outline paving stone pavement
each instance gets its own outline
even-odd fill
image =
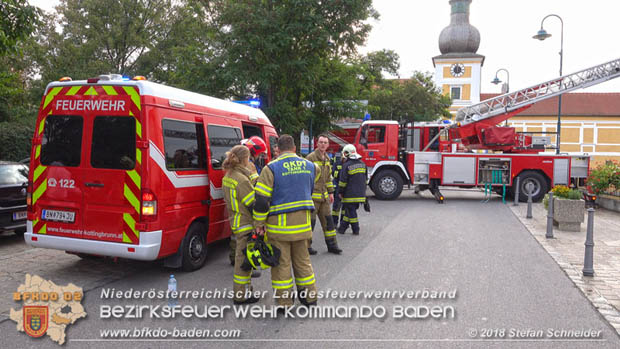
[[[554,239],[545,238],[546,232],[547,212],[542,203],[533,204],[533,218],[526,219],[527,203],[521,203],[516,207],[509,203],[513,212],[565,272],[574,283],[592,303],[600,313],[616,330],[620,335],[620,213],[601,209],[595,211],[593,236],[594,240],[594,277],[583,276],[582,271],[584,262],[587,214],[581,226],[581,232],[572,232],[562,231],[554,226]]]
[[[3,244],[0,249],[0,296],[0,322],[7,321],[9,314],[10,308],[21,308],[20,304],[13,301],[11,296],[24,281],[26,274],[37,275],[58,285],[65,285],[72,282],[77,284],[76,280],[80,280],[78,286],[82,287],[85,292],[109,283],[132,275],[138,272],[158,267],[157,263],[153,263],[125,260],[114,260],[110,258],[82,259],[77,256],[68,254],[63,251],[28,247],[23,242],[23,237],[13,237],[7,234],[2,234],[0,240]]]

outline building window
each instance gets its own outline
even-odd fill
[[[461,98],[461,86],[452,86],[450,90],[450,95],[452,100],[460,100]]]

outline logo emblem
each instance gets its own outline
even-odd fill
[[[48,187],[55,187],[57,186],[57,182],[55,178],[49,178],[48,181]]]
[[[39,337],[43,336],[46,332],[48,328],[49,319],[48,312],[48,306],[23,306],[23,322],[24,330],[29,336],[34,337]]]

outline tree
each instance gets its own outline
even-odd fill
[[[40,10],[21,1],[11,0],[0,1],[0,121],[7,121],[16,115],[24,113],[24,102],[28,65],[24,59],[21,48],[36,28],[39,22]]]
[[[369,99],[369,106],[374,119],[384,119],[404,121],[425,121],[436,120],[442,117],[452,117],[448,109],[451,105],[451,101],[448,96],[443,96],[434,83],[432,77],[429,73],[423,73],[416,71],[410,79],[404,80],[385,80],[371,91]]]
[[[126,75],[144,75],[137,67],[146,68],[140,63],[148,52],[164,39],[170,30],[171,21],[170,17],[175,13],[175,8],[172,4],[172,0],[111,0],[107,1],[91,0],[62,0],[56,10],[58,15],[50,14],[46,21],[47,25],[39,36],[40,47],[38,60],[43,81],[55,80],[63,76],[70,76],[76,78],[85,78],[107,73],[118,73]],[[61,31],[57,32],[56,23],[61,23]]]
[[[33,6],[28,5],[25,1],[11,0],[3,0],[0,4],[0,56],[4,56],[8,53],[13,53],[17,51],[18,43],[29,37],[34,31],[38,22],[38,18],[40,14],[40,10]]]
[[[315,95],[321,95],[319,87],[324,70],[334,62],[338,62],[355,54],[357,46],[364,43],[371,28],[365,21],[371,17],[378,18],[370,0],[330,1],[285,1],[265,0],[260,2],[247,0],[204,0],[203,4],[216,32],[216,40],[221,43],[224,56],[220,71],[234,78],[232,92],[257,95],[261,97],[263,108],[277,128],[284,132],[294,133],[313,113],[308,107],[308,100],[316,101]]]

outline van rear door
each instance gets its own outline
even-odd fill
[[[35,147],[32,168],[34,218],[33,231],[41,234],[119,242],[138,243],[139,239],[134,224],[139,219],[141,178],[140,174],[141,153],[136,147],[136,141],[141,141],[140,99],[136,86],[116,86],[84,85],[80,86],[64,86],[50,88],[42,104],[39,124],[35,133]]]
[[[82,188],[84,201],[83,230],[83,238],[88,239],[135,244],[139,244],[139,232],[134,226],[139,219],[142,181],[141,171],[142,155],[140,149],[135,144],[142,141],[142,129],[140,120],[141,106],[137,88],[132,86],[116,87],[109,86],[105,89],[96,89],[97,95],[90,96],[91,101],[109,102],[110,108],[92,110],[85,113],[87,130],[85,137],[88,141],[86,151],[88,155],[87,162],[84,166]],[[115,108],[110,107],[115,104]]]

